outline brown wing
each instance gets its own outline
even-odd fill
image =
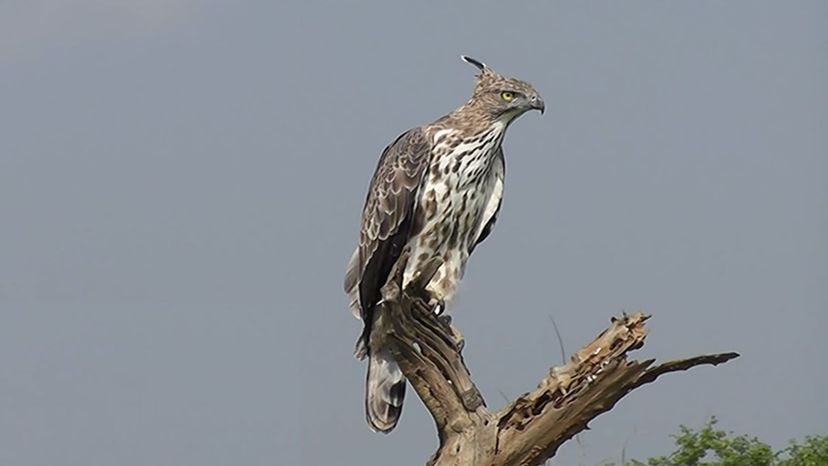
[[[365,323],[366,329],[363,336],[367,336],[370,331],[373,310],[380,297],[380,289],[384,285],[390,271],[410,237],[416,201],[421,184],[431,158],[431,147],[422,128],[415,128],[401,135],[384,150],[370,184],[363,211],[359,245],[348,266],[345,278],[345,289],[351,297],[353,310]]]
[[[489,236],[496,222],[502,202],[503,191],[505,178],[505,160],[502,149],[503,148],[499,148],[494,161],[492,176],[495,176],[495,184],[492,190],[492,193],[486,205],[476,240],[470,249],[469,254],[471,254],[475,248]]]

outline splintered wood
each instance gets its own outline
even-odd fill
[[[628,353],[642,346],[647,335],[645,324],[650,316],[639,313],[613,318],[610,327],[573,355],[568,363],[551,369],[534,390],[521,396],[496,413],[489,411],[464,362],[459,341],[462,337],[449,321],[435,316],[423,288],[440,265],[436,261],[405,289],[401,290],[401,272],[408,254],[405,250],[383,291],[383,300],[374,329],[393,354],[406,377],[431,413],[437,428],[440,446],[427,463],[431,466],[484,466],[540,465],[553,456],[562,443],[586,428],[589,421],[609,410],[630,391],[668,372],[681,371],[703,364],[717,365],[737,357],[737,353],[710,354],[653,365],[654,360],[638,361],[627,359]]]

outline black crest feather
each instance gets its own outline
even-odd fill
[[[480,62],[480,61],[466,55],[461,55],[461,59],[470,64],[476,67],[480,70],[482,71],[486,69],[487,67],[484,63]]]

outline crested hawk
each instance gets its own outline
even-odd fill
[[[434,312],[443,312],[453,296],[463,275],[467,260],[474,248],[489,235],[496,220],[503,192],[505,168],[501,145],[507,129],[516,118],[530,110],[544,111],[544,102],[536,90],[526,82],[500,75],[491,68],[473,58],[462,56],[463,60],[479,69],[472,98],[454,111],[430,124],[411,129],[402,134],[383,151],[372,179],[363,209],[359,243],[348,264],[344,284],[354,315],[363,321],[364,328],[356,347],[356,357],[369,358],[365,394],[366,419],[373,430],[388,433],[395,427],[401,412],[405,389],[405,378],[389,352],[378,343],[372,343],[371,328],[377,317],[382,287],[405,245],[410,247],[409,260],[403,273],[403,287],[433,258],[438,257],[444,262],[425,289],[437,304]]]

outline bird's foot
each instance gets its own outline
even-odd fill
[[[441,299],[437,298],[432,298],[430,301],[430,306],[431,304],[433,315],[440,317],[445,313],[446,307],[445,301]],[[445,317],[448,317],[450,324],[450,316],[446,315]]]
[[[452,337],[456,346],[457,352],[462,352],[465,345],[465,340],[463,336],[457,328],[453,326],[451,326]]]

